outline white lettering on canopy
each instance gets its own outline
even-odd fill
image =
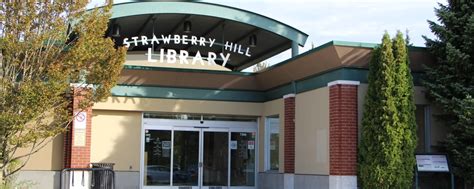
[[[222,66],[226,66],[230,59],[230,53],[217,53],[209,51],[205,56],[198,50],[194,56],[190,56],[189,52],[185,50],[181,50],[177,51],[172,49],[160,49],[158,54],[153,54],[154,52],[153,48],[148,48],[147,58],[148,62],[158,62],[158,60],[153,58],[159,55],[160,63],[165,61],[170,64],[178,63],[181,64],[197,64],[204,65],[205,59],[208,63],[208,65],[217,65],[215,61],[222,61]],[[161,35],[159,39],[158,37],[154,35],[150,38],[143,36],[136,36],[129,38],[123,38],[123,45],[126,47],[142,45],[143,46],[166,44],[185,45],[189,45],[212,48],[216,44],[216,39],[211,38],[183,35]],[[249,57],[251,57],[250,51],[250,47],[244,47],[243,45],[227,41],[224,44],[218,44],[223,46],[225,51]],[[191,63],[187,60],[192,58]]]

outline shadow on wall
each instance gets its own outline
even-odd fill
[[[37,152],[31,155],[30,158],[25,167],[22,168],[17,174],[13,176],[15,183],[15,187],[24,188],[58,188],[60,181],[60,172],[63,168],[64,148],[64,135],[60,134],[53,138],[49,143]],[[17,155],[23,155],[30,151],[28,149],[19,149]]]
[[[52,150],[52,154],[51,163],[53,166],[53,170],[62,170],[62,169],[64,165],[64,134],[59,134],[59,135],[55,137],[55,139],[51,142],[53,146]],[[57,168],[55,168],[54,164],[58,164],[60,166]],[[60,162],[59,164],[57,163]]]
[[[118,189],[123,188],[139,188],[140,152],[141,115],[141,112],[113,111],[102,111],[98,110],[93,112],[93,120],[91,142],[91,163],[114,163],[114,169],[116,173],[116,185]]]

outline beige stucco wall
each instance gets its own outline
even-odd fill
[[[140,163],[140,142],[141,120],[142,116],[141,112],[119,111],[108,111],[94,110],[93,112],[91,132],[91,162],[94,163],[100,162],[107,163],[115,163],[114,170],[127,170],[138,171]]]
[[[115,170],[127,170],[138,171],[140,163],[140,140],[141,120],[142,112],[172,112],[195,113],[217,114],[230,115],[245,115],[262,116],[262,103],[250,103],[234,102],[214,101],[180,100],[162,99],[140,98],[110,97],[104,102],[95,104],[93,110],[91,144],[91,162],[111,162],[116,163]],[[270,113],[273,108],[267,108]]]
[[[414,96],[415,104],[429,106],[431,109],[431,115],[430,119],[431,125],[431,139],[432,149],[435,153],[437,146],[441,146],[440,142],[446,137],[447,129],[434,115],[441,113],[441,108],[430,105],[426,97],[426,88],[419,86],[415,86]],[[358,88],[358,113],[359,135],[360,135],[363,112],[363,106],[365,97],[367,90],[368,84],[361,84]]]
[[[295,135],[295,174],[314,174],[329,175],[329,96],[329,91],[327,87],[322,88],[302,93],[296,95],[296,106]]]
[[[231,115],[237,115],[260,116],[262,111],[261,103],[237,102],[213,101],[191,100],[162,99],[154,98],[143,98],[121,97],[110,97],[104,102],[98,103],[93,106],[93,110],[111,110],[134,111],[161,112],[171,112],[194,113],[212,114]]]
[[[91,162],[116,162],[115,168],[119,170],[139,170],[139,160],[141,117],[141,112],[175,112],[198,113],[216,114],[233,115],[247,115],[260,116],[259,123],[259,171],[264,171],[264,157],[265,123],[265,117],[279,115],[280,117],[280,147],[279,152],[280,166],[280,172],[283,172],[283,150],[283,135],[284,129],[283,125],[284,113],[283,99],[279,99],[263,103],[253,103],[210,101],[184,100],[156,99],[135,98],[117,97],[110,97],[107,101],[94,105],[92,126]],[[121,146],[121,148],[130,149],[117,151],[106,149],[112,149],[116,146]]]
[[[61,170],[63,167],[63,143],[64,139],[62,134],[58,135],[58,136],[51,139],[47,139],[47,144],[37,152],[30,156],[28,161],[27,158],[23,158],[22,162],[27,162],[25,166],[22,170],[32,170],[36,171],[41,170]],[[16,157],[26,154],[30,152],[30,148],[22,148],[17,150]]]
[[[63,144],[64,138],[62,134],[54,138],[45,146],[40,150],[32,155],[25,166],[22,170],[62,170],[63,166]],[[25,149],[19,149],[17,154],[22,155],[30,151],[27,148]],[[26,162],[26,159],[22,160]]]

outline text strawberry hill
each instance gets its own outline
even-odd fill
[[[222,60],[221,66],[225,66],[230,59],[230,53],[220,52],[222,53],[209,52],[203,57],[199,50],[196,53],[192,58],[187,50],[181,50],[177,51],[173,49],[159,49],[159,54],[154,54],[153,47],[149,47],[147,54],[148,62],[158,62],[158,59],[154,59],[154,57],[159,57],[160,62],[166,62],[171,64],[175,63],[184,64],[198,64],[205,65],[205,59],[208,65],[216,65],[216,60]],[[147,36],[137,36],[123,39],[123,43],[127,48],[132,45],[136,46],[140,45],[145,46],[151,46],[163,44],[191,45],[211,48],[218,43],[216,43],[216,39],[211,38],[183,35],[161,35],[161,39],[154,35],[150,40]],[[217,44],[223,46],[225,51],[235,53],[249,57],[251,56],[249,47],[244,47],[239,44],[226,41],[225,44]]]

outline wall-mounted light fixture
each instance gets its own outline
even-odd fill
[[[119,24],[114,24],[112,30],[112,37],[120,37],[121,28]]]
[[[184,33],[191,33],[192,31],[192,23],[189,21],[185,21],[183,27]]]
[[[256,47],[257,45],[257,36],[254,34],[252,34],[249,38],[249,46],[252,47]]]

